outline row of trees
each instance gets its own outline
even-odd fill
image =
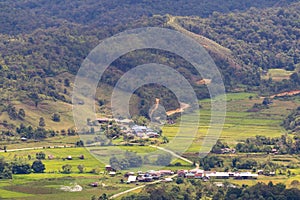
[[[45,165],[43,164],[41,160],[35,160],[31,165],[24,160],[20,159],[16,159],[10,163],[4,160],[4,158],[0,158],[0,179],[10,179],[12,178],[12,174],[30,174],[31,172],[38,173],[43,173],[45,169]]]
[[[6,139],[8,139],[13,136],[25,137],[27,139],[41,140],[49,137],[53,137],[60,134],[64,136],[66,135],[71,136],[73,136],[77,134],[77,132],[73,129],[70,128],[66,130],[64,129],[63,129],[60,131],[49,130],[44,128],[45,124],[44,120],[41,117],[39,127],[35,128],[34,129],[31,125],[25,126],[23,123],[19,126],[15,128],[15,131],[11,130],[3,130],[1,133],[2,139],[8,138]]]
[[[148,200],[159,200],[163,199],[176,200],[181,200],[204,199],[208,198],[213,200],[217,200],[221,199],[228,200],[242,199],[253,200],[257,199],[262,200],[276,199],[289,200],[298,200],[300,195],[300,190],[296,188],[287,189],[285,185],[281,183],[276,184],[276,185],[271,182],[267,184],[263,183],[258,183],[250,187],[245,186],[243,187],[232,187],[230,183],[224,182],[222,187],[218,187],[213,183],[204,183],[198,180],[181,179],[176,181],[176,183],[165,185],[150,185],[145,187],[139,194],[135,194],[127,196],[122,198],[122,200],[141,200],[139,199]]]
[[[24,120],[26,115],[25,112],[26,111],[22,108],[21,107],[18,111],[16,108],[16,107],[11,104],[9,104],[1,111],[4,112],[6,111],[8,114],[10,119],[12,120],[21,119],[19,120]]]
[[[119,159],[116,157],[115,156],[111,157],[109,162],[113,169],[117,170],[121,170],[131,168],[138,167],[142,166],[143,162],[143,161],[142,157],[133,152],[126,151],[124,154],[124,157],[120,159],[119,157]]]
[[[8,115],[11,120],[15,120],[19,119],[20,120],[24,120],[26,115],[25,110],[22,108],[21,107],[18,111],[16,108],[16,107],[11,104],[9,104],[0,112],[7,112]],[[57,113],[53,113],[51,117],[51,119],[55,122],[60,122],[60,115]],[[44,127],[45,125],[45,121],[43,117],[41,117],[39,121],[39,126]]]
[[[169,154],[158,154],[156,160],[152,161],[150,160],[148,156],[146,156],[143,158],[136,153],[134,152],[126,151],[123,156],[122,156],[118,158],[115,156],[114,156],[110,158],[110,164],[114,170],[121,170],[131,168],[136,168],[141,166],[144,164],[152,164],[160,166],[166,166],[170,164],[172,159],[172,156]]]
[[[283,135],[280,137],[276,137],[271,139],[267,137],[263,136],[257,136],[254,138],[249,138],[247,139],[243,142],[237,143],[236,147],[236,151],[241,152],[247,153],[252,152],[261,152],[270,153],[275,149],[277,153],[282,154],[296,154],[300,152],[300,139],[298,136],[294,136],[294,138],[292,138],[288,136]]]
[[[297,167],[297,163],[289,163],[288,165],[278,164],[274,162],[269,161],[263,162],[259,162],[255,159],[247,158],[235,157],[231,159],[217,156],[213,155],[209,155],[199,160],[200,166],[205,170],[210,170],[213,168],[218,168],[222,170],[227,172],[230,171],[249,170],[253,172],[255,172],[259,169],[263,170],[263,174],[268,175],[271,173],[269,172],[274,172],[278,171],[281,175],[287,174],[286,175],[290,176],[292,173],[287,169],[289,168],[293,168]]]

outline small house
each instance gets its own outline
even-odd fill
[[[174,180],[171,178],[165,178],[165,179],[161,181],[165,182],[172,182]]]
[[[237,179],[257,179],[258,175],[259,174],[253,174],[250,172],[239,172],[241,173],[236,173],[234,178]]]
[[[230,153],[234,154],[236,151],[233,147],[232,149],[230,148],[222,148],[221,151],[222,154],[230,154]]]
[[[143,181],[145,182],[149,182],[153,181],[153,179],[152,175],[149,174],[145,174],[143,177]]]
[[[178,170],[177,173],[178,177],[184,177],[187,172],[187,170]]]
[[[145,126],[140,126],[136,125],[131,128],[136,135],[138,133],[141,132],[145,133],[147,129],[147,127]]]
[[[159,134],[155,132],[147,132],[146,135],[150,138],[158,138],[159,136]]]
[[[195,176],[195,174],[193,173],[186,173],[185,176],[187,178],[194,178]]]
[[[137,176],[130,175],[128,178],[127,183],[133,183],[137,181]]]
[[[263,170],[259,170],[257,171],[258,175],[263,175],[264,173],[264,171]]]
[[[271,176],[275,176],[277,174],[275,173],[277,172],[273,171],[268,174]]]
[[[72,156],[67,156],[66,160],[67,159],[68,160],[72,160]]]
[[[271,150],[271,153],[276,154],[278,154],[278,150],[274,148]]]
[[[109,175],[113,177],[114,175],[115,177],[116,173],[115,171],[111,171],[110,170]]]
[[[173,171],[169,170],[159,170],[159,173],[163,176],[168,175],[172,175],[175,173]]]
[[[106,165],[105,167],[106,171],[110,172],[108,171],[114,171],[112,167],[110,166],[112,165]]]
[[[89,184],[91,187],[98,187],[98,183],[97,182],[94,182]]]
[[[96,121],[97,121],[101,124],[104,124],[109,122],[113,120],[112,119],[106,118],[97,118]]]
[[[194,177],[196,178],[194,179],[201,179],[203,177],[203,173],[196,173]]]
[[[229,173],[227,172],[215,172],[211,173],[208,173],[205,175],[211,178],[222,179],[228,179],[229,177]]]
[[[123,176],[126,177],[127,177],[135,175],[135,173],[133,172],[128,172]]]

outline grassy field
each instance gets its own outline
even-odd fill
[[[62,148],[35,150],[17,151],[14,152],[0,153],[0,156],[4,156],[6,160],[20,159],[24,159],[31,163],[35,160],[35,153],[42,151],[47,155],[53,155],[54,159],[50,160],[46,158],[43,162],[46,167],[45,173],[24,175],[14,175],[13,180],[0,180],[0,198],[11,199],[49,199],[70,199],[74,200],[89,199],[94,195],[98,196],[104,193],[112,195],[131,188],[135,186],[134,184],[129,184],[121,183],[121,179],[126,180],[123,175],[127,170],[120,171],[115,177],[110,177],[105,170],[105,164],[103,158],[113,154],[119,154],[125,150],[137,152],[139,154],[156,151],[157,148],[132,146],[125,146],[118,149],[111,147],[92,147],[87,149],[85,148]],[[180,162],[182,166],[163,167],[166,169],[178,170],[183,168],[188,169],[192,169],[191,165],[181,160],[175,159],[171,162],[174,163]],[[83,191],[79,192],[65,192],[61,190],[61,186],[69,186],[77,184],[83,187]],[[61,167],[66,164],[72,165],[72,174],[66,174],[60,173]],[[154,166],[144,165],[143,167],[136,169],[130,169],[133,171],[145,171]],[[88,152],[95,149],[97,152],[101,152],[101,156],[95,157]],[[84,173],[79,173],[77,167],[81,163],[85,168]],[[101,186],[96,188],[87,185],[93,182],[98,182]],[[99,174],[88,173],[93,169],[98,169]],[[72,156],[73,160],[63,160],[68,156]],[[84,160],[77,158],[81,155],[84,155]],[[32,160],[28,160],[28,155],[32,156]]]
[[[37,141],[29,140],[25,142],[23,142],[18,138],[20,137],[16,137],[15,140],[9,141],[10,142],[2,141],[0,142],[0,146],[7,146],[8,151],[9,150],[13,149],[26,148],[42,147],[55,146],[61,146],[65,145],[70,146],[74,146],[75,143],[80,140],[80,137],[78,136],[55,136],[57,137],[52,137],[44,139],[45,140]]]
[[[47,156],[51,155],[55,157],[52,160],[46,159],[42,162],[45,164],[46,168],[46,172],[51,173],[58,173],[61,169],[62,166],[68,164],[72,166],[72,170],[77,173],[78,172],[77,166],[82,163],[85,167],[85,171],[90,171],[95,168],[100,168],[103,170],[105,164],[102,163],[98,161],[95,157],[91,155],[87,149],[83,148],[56,148],[54,149],[44,149],[24,151],[9,152],[0,154],[9,160],[12,160],[17,157],[17,158],[28,159],[28,155],[29,156],[33,159],[28,161],[32,163],[35,159],[35,157],[37,152],[44,152]],[[68,160],[64,159],[68,156],[72,156],[73,160]],[[84,155],[84,160],[79,159],[80,155]]]
[[[267,74],[264,76],[262,76],[263,79],[267,79],[272,78],[272,80],[277,81],[282,81],[284,79],[289,79],[291,74],[295,72],[296,71],[288,71],[284,69],[269,69]]]
[[[110,177],[107,175],[103,175],[77,174],[66,175],[60,174],[51,174],[47,176],[31,174],[31,175],[22,175],[15,176],[13,181],[1,181],[0,184],[0,198],[15,199],[49,199],[70,199],[81,200],[90,199],[94,195],[99,196],[103,193],[114,194],[131,188],[135,186],[132,184],[123,184],[119,182],[123,177],[122,175],[118,175],[114,177]],[[66,192],[59,189],[63,186],[71,186],[76,184],[80,185],[84,189],[80,192]],[[99,187],[90,187],[89,184],[95,182],[101,183]]]
[[[2,121],[6,120],[11,123],[12,123],[17,126],[18,126],[22,123],[26,125],[31,125],[35,127],[37,127],[39,122],[40,117],[43,117],[45,119],[46,129],[51,129],[59,131],[63,129],[68,130],[66,129],[74,127],[74,124],[72,116],[72,108],[71,104],[68,104],[63,102],[57,101],[57,102],[45,100],[41,102],[40,102],[37,108],[32,103],[26,102],[28,103],[24,103],[17,101],[12,102],[12,103],[16,108],[18,110],[22,107],[25,111],[26,116],[24,120],[17,120],[11,121],[8,116],[6,112],[0,114],[0,121]],[[52,121],[51,117],[53,113],[57,113],[61,116],[61,120],[59,123]]]
[[[261,103],[262,99],[251,93],[235,93],[227,95],[227,106],[225,120],[220,138],[222,140],[232,146],[233,146],[238,142],[247,138],[256,136],[257,135],[263,135],[269,137],[277,137],[287,132],[280,126],[280,125],[283,120],[291,111],[291,109],[297,108],[298,104],[297,99],[288,101],[274,100],[269,109],[264,109],[258,112],[247,112],[255,103]],[[199,102],[202,107],[200,111],[200,120],[198,132],[195,137],[184,138],[185,141],[193,140],[192,145],[188,148],[188,152],[198,152],[206,135],[209,127],[214,135],[214,127],[210,127],[211,113],[210,109],[211,105],[211,100],[204,100]],[[193,122],[196,115],[194,114],[183,115],[187,123],[183,124],[178,123],[174,125],[169,125],[164,127],[163,130],[164,135],[171,139],[175,137],[180,127],[187,132],[194,126]]]
[[[0,180],[0,198],[15,199],[71,199],[75,200],[84,199],[89,199],[94,195],[98,196],[104,193],[111,195],[135,186],[131,184],[121,184],[120,180],[124,178],[121,173],[115,177],[110,177],[105,173],[104,166],[108,161],[109,155],[121,155],[125,150],[137,152],[140,155],[145,155],[145,153],[156,152],[155,148],[140,146],[120,146],[116,147],[103,147],[77,148],[48,148],[40,150],[34,150],[0,153],[0,156],[6,157],[6,159],[11,160],[17,157],[28,159],[28,154],[34,159],[36,153],[43,150],[47,155],[54,155],[54,160],[44,160],[46,167],[46,173],[41,174],[15,175],[13,180]],[[291,110],[299,105],[299,97],[290,98],[289,100],[274,100],[269,109],[264,109],[257,112],[247,112],[256,103],[261,103],[263,99],[252,93],[234,93],[227,95],[227,105],[225,122],[220,137],[222,141],[227,143],[231,146],[244,139],[258,135],[264,135],[270,137],[276,137],[287,133],[279,126],[285,116],[287,116]],[[205,137],[209,128],[213,131],[215,127],[210,127],[211,114],[210,110],[211,104],[211,100],[202,100],[200,103],[202,107],[200,111],[200,123],[195,138],[189,133],[194,125],[195,118],[195,114],[182,115],[187,121],[182,127],[179,122],[173,125],[166,125],[163,129],[163,134],[168,137],[170,141],[175,137],[180,127],[186,135],[177,136],[178,142],[192,142],[186,152],[196,155],[203,143]],[[31,142],[23,142],[8,145],[8,149],[39,146],[52,146],[68,144],[73,144],[80,139],[78,136],[69,137],[60,136],[37,143]],[[266,182],[273,181],[273,183],[281,182],[286,183],[288,188],[293,180],[300,180],[300,168],[290,169],[294,175],[290,177],[283,175],[272,177],[261,176],[257,181],[249,180],[230,180],[230,182],[240,185],[245,184],[252,185],[258,182]],[[250,155],[250,157],[260,162],[264,162],[268,159],[279,164],[299,163],[299,158],[296,156],[281,156],[269,157],[265,155]],[[59,189],[63,185],[76,184],[83,186],[83,192],[65,192]],[[180,162],[183,166],[173,166],[164,168],[173,170],[184,169],[192,169],[191,165],[179,159],[173,159],[172,163]],[[72,167],[72,174],[60,174],[61,166],[65,164],[70,164]],[[102,185],[97,188],[93,188],[87,185],[92,182],[98,182]],[[85,165],[85,172],[81,174],[77,168],[79,164]],[[138,169],[132,169],[132,171],[146,170],[154,166],[146,165]],[[98,169],[99,174],[86,173],[93,169]],[[68,156],[72,156],[74,160],[62,160]],[[84,155],[85,159],[81,160],[77,157]],[[240,154],[238,156],[244,158],[247,154]],[[91,150],[95,156],[90,155]],[[218,101],[217,97],[214,101]],[[123,173],[126,171],[119,171]]]

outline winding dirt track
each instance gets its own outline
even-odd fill
[[[180,103],[180,108],[179,108],[175,110],[171,110],[166,112],[167,116],[170,116],[176,113],[180,113],[184,112],[184,110],[190,107],[190,105],[185,103],[180,102],[182,103]]]
[[[270,98],[280,97],[287,96],[293,96],[299,94],[300,94],[300,90],[295,90],[293,91],[285,92],[270,96]]]

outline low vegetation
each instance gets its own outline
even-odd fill
[[[293,133],[299,133],[300,131],[300,107],[299,107],[293,111],[285,118],[282,124],[285,129]]]
[[[251,200],[258,199],[265,200],[270,199],[274,199],[295,200],[299,198],[300,194],[300,190],[295,188],[291,189],[287,189],[284,184],[274,184],[270,181],[268,184],[260,183],[250,187],[243,187],[239,188],[233,187],[230,183],[226,182],[222,183],[222,187],[219,187],[213,183],[201,183],[200,181],[190,180],[183,180],[179,178],[175,183],[167,185],[157,186],[148,186],[144,189],[138,194],[134,194],[126,197],[123,197],[122,200],[133,200],[146,199],[144,200],[167,199],[173,200],[182,199],[202,199],[209,198],[215,200],[223,199],[227,200],[238,199],[247,199]]]

